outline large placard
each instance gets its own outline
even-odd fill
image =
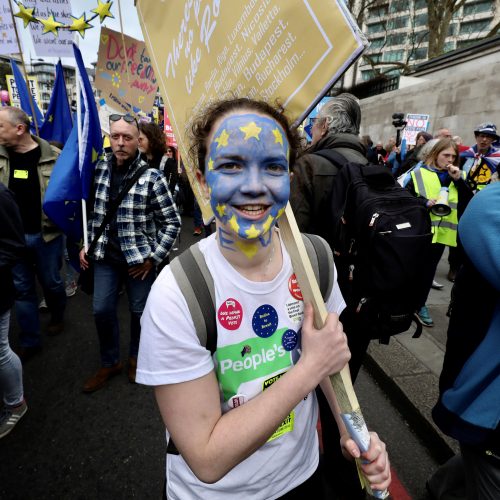
[[[11,10],[9,0],[0,0],[0,54],[4,55],[8,55],[16,53],[20,53],[21,50],[18,46],[15,33],[14,25],[12,21]]]
[[[95,85],[100,91],[107,104],[122,111],[136,113],[140,110],[150,114],[153,107],[158,85],[153,67],[151,63],[145,43],[116,31],[103,27],[101,31],[97,65],[96,70]],[[123,42],[125,40],[125,51]]]
[[[19,108],[21,107],[19,94],[16,82],[14,76],[7,74],[5,76],[10,99],[11,105]],[[38,81],[36,77],[32,76],[28,76],[29,89],[34,100],[37,105],[41,104],[40,103],[39,99],[38,86]]]
[[[301,120],[363,50],[365,41],[340,0],[248,0],[244,1],[192,0],[161,2],[154,0],[137,0],[136,4],[145,41],[157,75],[160,88],[184,161],[188,148],[185,139],[185,129],[190,117],[212,100],[228,92],[238,95],[263,98],[271,102],[278,98],[298,124]],[[210,211],[207,203],[201,203],[204,219],[209,219]],[[188,175],[193,179],[193,173],[187,164]]]

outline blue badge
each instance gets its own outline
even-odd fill
[[[300,358],[301,354],[301,329],[299,329],[299,330],[296,335],[297,335],[297,343],[294,349],[292,350],[291,354],[292,358],[292,362],[295,366]]]
[[[296,332],[294,330],[288,329],[283,333],[282,340],[282,344],[285,350],[288,351],[292,351],[296,347],[298,340],[298,336]]]
[[[267,338],[274,334],[277,329],[278,325],[278,315],[276,310],[270,305],[261,305],[255,312],[252,319],[252,327],[256,335],[262,338]]]

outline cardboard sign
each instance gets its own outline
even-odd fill
[[[403,132],[402,139],[406,139],[406,143],[410,145],[416,145],[416,135],[421,131],[427,131],[429,124],[429,120],[430,116],[425,114],[407,114],[406,118],[407,124]]]
[[[0,0],[0,54],[4,55],[8,55],[21,52],[17,44],[14,26],[12,20],[9,0]]]
[[[188,0],[172,2],[159,2],[155,0],[138,0],[136,4],[145,41],[158,77],[160,88],[190,179],[194,177],[186,157],[188,148],[184,135],[186,124],[191,116],[211,101],[227,93],[264,99],[273,102],[278,98],[298,124],[363,50],[365,41],[342,2],[333,0],[250,0],[235,2],[222,2],[218,0]],[[203,200],[199,188],[193,186],[206,221],[212,216],[207,200]]]
[[[74,36],[74,32],[66,29],[61,29],[57,30],[57,37],[52,33],[47,33],[43,34],[44,27],[41,23],[31,22],[29,27],[35,52],[38,57],[74,57],[72,45]],[[70,0],[44,0],[43,2],[39,0],[26,0],[21,3],[27,8],[35,8],[35,15],[39,18],[48,19],[52,14],[55,20],[66,25],[72,25],[71,11],[72,12]]]
[[[158,85],[153,67],[144,42],[135,39],[126,35],[122,38],[122,33],[106,28],[101,28],[100,41],[96,71],[95,84],[96,88],[100,90],[107,103],[122,112],[130,112],[136,114],[141,110],[149,114],[153,107]],[[125,41],[125,51],[123,46],[123,38]]]
[[[11,105],[20,108],[20,100],[18,91],[14,76],[12,75],[5,75],[8,90],[10,99]],[[28,76],[28,83],[29,89],[36,103],[39,104],[38,83],[37,78],[32,76]]]

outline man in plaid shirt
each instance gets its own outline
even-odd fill
[[[166,258],[180,230],[181,222],[162,172],[154,167],[144,171],[122,200],[115,215],[98,240],[92,255],[88,256],[84,249],[80,253],[80,264],[85,270],[88,266],[88,257],[94,260],[94,283],[93,310],[100,346],[101,368],[84,383],[83,391],[89,393],[101,389],[109,379],[122,371],[119,352],[119,325],[117,315],[118,296],[122,285],[126,287],[131,317],[128,377],[131,383],[135,382],[136,362],[140,336],[140,319],[151,287],[156,275],[156,266]],[[93,240],[112,201],[116,199],[127,182],[145,163],[138,150],[139,131],[137,121],[131,115],[110,115],[110,141],[113,155],[99,162],[96,168],[94,185],[95,201],[88,220],[89,241]]]

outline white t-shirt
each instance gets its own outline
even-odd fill
[[[152,287],[141,321],[142,326],[136,382],[155,386],[190,381],[216,370],[221,393],[222,411],[226,412],[256,396],[292,367],[300,355],[300,330],[302,323],[303,303],[293,272],[289,255],[282,244],[283,268],[271,282],[252,282],[242,276],[229,264],[220,251],[214,234],[199,244],[214,280],[216,300],[217,350],[213,357],[207,349],[200,345],[186,302],[169,268],[165,268]],[[195,499],[272,499],[281,496],[305,481],[316,469],[318,464],[317,413],[316,399],[314,391],[299,403],[264,446],[235,467],[215,484],[205,484],[198,480],[180,455],[167,454],[167,495],[170,500]],[[327,303],[328,311],[339,313],[346,307],[336,282]]]

